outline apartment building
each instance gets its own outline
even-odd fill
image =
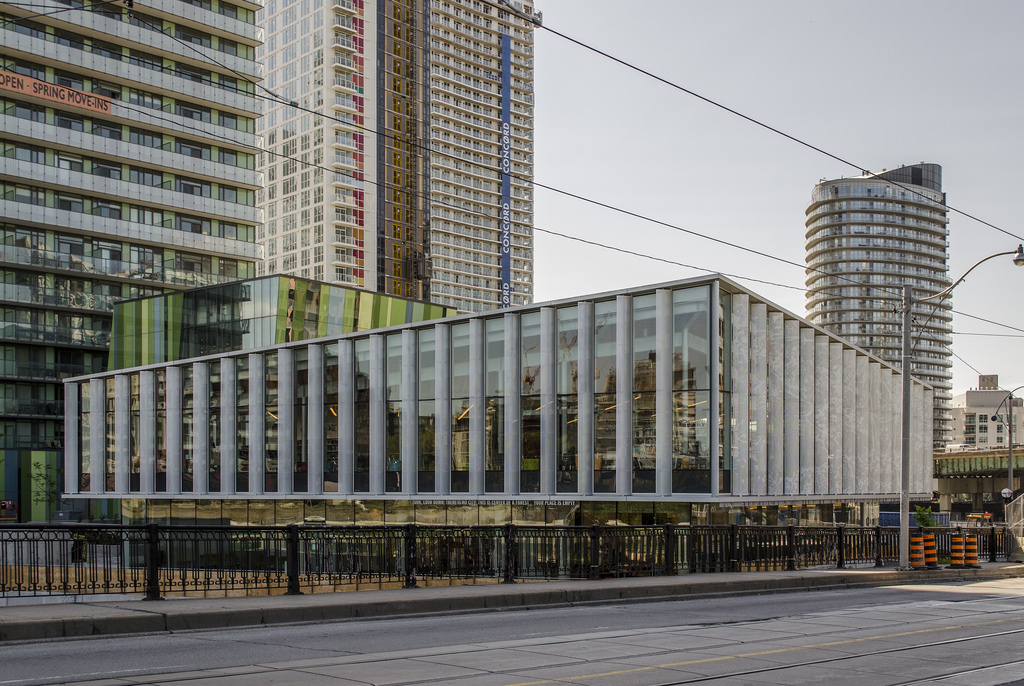
[[[533,296],[532,178],[533,174],[533,30],[540,17],[528,2],[485,3],[474,0],[387,0],[376,4],[357,0],[269,0],[259,17],[268,37],[259,54],[267,69],[266,87],[274,97],[265,101],[265,116],[258,122],[269,152],[259,160],[267,182],[258,204],[265,210],[266,226],[258,241],[265,247],[267,262],[258,269],[265,274],[283,273],[433,302],[469,312],[529,303]]]
[[[74,0],[44,0],[34,4],[0,3],[0,39],[2,43],[0,157],[0,269],[3,273],[0,384],[0,494],[15,505],[0,516],[23,521],[49,519],[59,507],[64,431],[62,378],[106,370],[113,304],[119,300],[253,277],[261,250],[254,241],[261,218],[254,199],[262,181],[256,169],[256,84],[263,76],[254,54],[263,36],[254,19],[261,3],[250,0],[153,0],[142,5]]]

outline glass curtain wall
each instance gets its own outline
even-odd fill
[[[236,462],[236,492],[247,492],[249,488],[249,406],[250,402],[249,389],[249,368],[248,357],[243,356],[236,359],[236,445],[237,449]]]
[[[140,395],[140,375],[136,373],[129,376],[130,396],[129,457],[130,461],[129,472],[129,492],[138,493],[141,489],[141,449],[139,437],[141,416]]]
[[[211,493],[221,492],[221,449],[222,445],[221,408],[222,404],[221,365],[220,361],[211,361],[208,365],[210,391],[209,398],[209,429],[208,462],[208,488]]]
[[[293,490],[298,493],[308,492],[308,451],[307,432],[309,420],[308,414],[309,386],[308,348],[295,348],[293,360],[294,366],[293,435],[294,452],[293,475]]]
[[[717,459],[719,474],[719,493],[731,493],[731,428],[732,424],[731,409],[731,395],[729,391],[732,383],[731,372],[731,325],[732,307],[731,294],[719,290],[719,310],[718,317],[719,337],[719,347],[717,360],[719,379],[719,416],[718,420],[719,440],[719,449]]]
[[[672,434],[672,492],[710,493],[710,432],[709,417],[710,403],[708,287],[674,290],[672,300],[672,385],[673,411]]]
[[[402,334],[393,334],[386,337],[386,394],[385,477],[385,492],[400,492],[402,488],[402,434],[401,429],[402,391]]]
[[[615,300],[595,303],[595,357],[594,454],[594,493],[614,493],[616,489],[616,375],[617,353],[617,305]]]
[[[521,402],[521,446],[520,489],[521,493],[535,493],[540,491],[540,427],[541,321],[539,312],[532,312],[521,315],[521,367],[522,373]]]
[[[155,430],[157,458],[154,489],[158,493],[167,491],[166,474],[166,434],[167,421],[166,412],[166,370],[160,369],[155,372],[156,390],[157,394],[156,403],[156,425]]]
[[[435,469],[436,465],[436,434],[435,370],[436,364],[436,335],[434,329],[422,329],[417,332],[418,380],[418,493],[431,493],[436,491]]]
[[[485,321],[485,337],[486,373],[485,387],[486,403],[485,436],[486,462],[485,491],[489,493],[500,493],[504,491],[504,448],[505,444],[504,419],[505,411],[504,388],[504,365],[505,331],[503,318],[495,318]]]
[[[107,490],[114,490],[115,466],[115,442],[116,428],[114,423],[115,411],[115,380],[111,377],[104,380],[105,394],[104,407],[105,411],[104,428],[104,479]]]
[[[354,491],[358,493],[369,492],[370,452],[370,340],[364,338],[354,342],[355,395],[354,420]]]
[[[468,323],[451,326],[451,407],[452,417],[451,492],[456,493],[469,493],[470,414],[473,410],[470,404],[470,328]]]
[[[632,489],[634,493],[654,493],[656,488],[655,466],[656,458],[656,425],[655,421],[656,405],[656,294],[633,297],[633,397],[632,401],[633,465]]]
[[[193,491],[194,459],[194,443],[196,439],[194,425],[194,398],[193,369],[191,365],[185,365],[181,370],[182,394],[182,438],[181,479],[180,488],[182,493],[189,493]]]
[[[265,450],[264,473],[264,488],[266,493],[272,493],[278,491],[279,409],[279,380],[278,373],[279,365],[278,354],[274,352],[264,353],[265,389],[264,426]]]
[[[81,419],[79,426],[79,454],[78,463],[79,487],[83,492],[90,490],[91,478],[91,463],[92,459],[91,430],[91,383],[86,382],[78,384],[79,404]]]
[[[323,409],[324,443],[323,467],[324,477],[324,491],[329,493],[338,491],[339,420],[338,415],[339,369],[338,343],[324,345],[324,405]]]
[[[573,306],[558,309],[557,314],[556,423],[556,490],[560,493],[578,493],[578,349],[578,308]]]

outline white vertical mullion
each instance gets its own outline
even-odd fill
[[[151,370],[144,370],[140,372],[139,386],[139,445],[140,454],[139,477],[139,494],[144,495],[152,495],[155,491],[155,474],[157,454],[156,443],[156,373]]]
[[[64,385],[65,400],[64,433],[64,480],[63,489],[65,494],[70,496],[81,492],[80,457],[81,446],[79,437],[80,423],[80,394],[81,384],[71,382]]]
[[[233,495],[236,491],[237,437],[237,374],[236,359],[232,357],[225,357],[220,360],[221,390],[220,418],[221,422],[220,491],[221,495]]]
[[[734,428],[732,434],[731,491],[733,495],[746,495],[750,493],[749,467],[750,459],[750,311],[749,294],[735,294],[732,298],[732,335],[731,368],[732,386],[731,403]]]
[[[210,422],[209,410],[210,396],[209,371],[207,362],[196,362],[192,364],[193,374],[193,414],[192,447],[193,467],[192,473],[193,479],[193,496],[208,495],[209,491],[209,444]]]
[[[814,484],[812,494],[827,494],[829,486],[828,456],[829,450],[829,384],[830,376],[829,353],[829,338],[824,335],[815,335],[814,371],[814,422],[813,426],[814,448]]]
[[[307,347],[307,405],[306,409],[307,421],[307,434],[306,438],[307,454],[307,492],[310,496],[323,494],[324,474],[324,391],[325,385],[324,362],[324,347],[320,344],[312,344]]]
[[[672,488],[673,428],[673,334],[672,291],[667,289],[658,289],[655,295],[655,353],[655,461],[656,493],[660,496],[671,496]]]
[[[715,279],[710,288],[708,327],[708,366],[710,394],[709,423],[710,421],[709,443],[710,494],[717,495],[721,492],[722,451],[726,448],[720,444],[723,429],[722,422],[727,420],[731,421],[731,411],[726,418],[722,404],[722,392],[730,389],[722,389],[720,385],[725,377],[723,366],[725,357],[718,357],[723,343],[721,338],[720,325],[731,330],[732,321],[722,321],[721,294],[721,282]]]
[[[130,450],[130,391],[129,376],[125,374],[119,374],[114,377],[115,390],[114,405],[114,493],[127,496],[130,466],[129,454]]]
[[[768,491],[767,462],[768,438],[767,412],[767,309],[764,303],[755,303],[750,306],[750,330],[749,401],[750,423],[757,428],[750,439],[749,454],[749,494],[754,495],[766,495]]]
[[[182,439],[183,417],[182,378],[182,368],[176,365],[172,365],[166,368],[165,386],[166,400],[165,404],[166,454],[165,468],[166,490],[167,495],[177,495],[181,493],[182,466]]]
[[[785,373],[784,320],[783,312],[772,312],[768,313],[767,378],[767,491],[768,495],[782,495],[785,491],[784,448]]]
[[[865,355],[857,355],[856,362],[857,367],[856,376],[857,381],[856,398],[856,449],[853,484],[852,490],[847,492],[860,494],[873,492],[868,487],[869,478],[868,469],[872,447],[871,435],[877,428],[874,424],[872,414],[872,400],[877,395],[871,395],[872,373],[869,358]]]
[[[800,475],[801,385],[800,368],[801,362],[800,321],[788,318],[784,324],[784,421],[784,445],[783,449],[784,491],[785,495],[798,495],[800,491]]]
[[[278,457],[277,464],[278,473],[277,492],[281,494],[292,494],[294,490],[295,450],[295,361],[294,348],[278,348],[278,385],[277,453]]]

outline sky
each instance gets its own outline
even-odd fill
[[[1020,81],[1024,68],[1024,3],[1014,0],[976,2],[863,0],[855,2],[721,0],[704,2],[685,0],[536,0],[546,26],[851,162],[852,167],[578,46],[544,28],[535,35],[535,182],[797,263],[798,268],[540,188],[535,190],[535,226],[721,273],[775,282],[793,289],[738,279],[759,295],[803,317],[805,210],[816,182],[923,162],[941,164],[948,205],[1002,228],[1007,234],[951,212],[948,274],[954,280],[984,256],[1015,249],[1024,236],[1024,90]],[[978,387],[978,373],[995,374],[1006,391],[1024,382],[1024,272],[1005,256],[980,265],[953,293],[953,309],[1021,330],[954,315],[953,395]],[[615,252],[537,231],[535,241],[535,302],[540,302],[702,275],[706,272]]]

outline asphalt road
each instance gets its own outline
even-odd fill
[[[937,584],[664,602],[633,603],[371,620],[9,644],[0,648],[0,684],[102,683],[111,686],[123,684],[331,684],[335,686],[354,684],[450,684],[457,686],[584,684],[616,686],[694,683],[745,684],[902,684],[935,683],[954,686],[1024,683],[1024,578],[967,584]]]

